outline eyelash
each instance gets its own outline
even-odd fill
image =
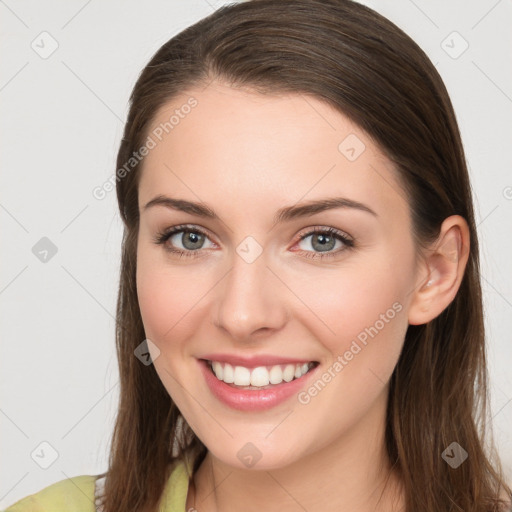
[[[348,237],[346,234],[331,227],[326,228],[320,227],[315,227],[300,237],[296,243],[297,243],[312,235],[320,233],[335,238],[343,243],[345,247],[332,252],[325,252],[325,253],[309,251],[296,251],[305,253],[304,256],[311,259],[322,259],[334,257],[343,251],[350,249],[354,247],[354,240]],[[153,241],[158,245],[164,245],[174,234],[182,232],[189,232],[198,233],[209,238],[208,234],[203,230],[191,225],[178,225],[156,234]],[[182,250],[169,247],[165,247],[168,252],[184,257],[199,257],[202,249],[192,250]]]

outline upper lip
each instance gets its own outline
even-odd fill
[[[264,354],[247,357],[228,354],[206,354],[199,358],[205,360],[222,362],[231,364],[233,366],[241,366],[249,368],[254,368],[260,366],[271,366],[285,364],[301,364],[308,363],[315,360],[309,359],[303,359]]]

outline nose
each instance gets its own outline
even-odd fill
[[[268,267],[264,252],[260,257],[249,264],[236,254],[234,255],[232,269],[215,289],[214,324],[232,339],[241,342],[247,342],[263,336],[267,336],[283,328],[288,318],[288,313],[282,284]]]

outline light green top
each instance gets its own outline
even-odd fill
[[[95,499],[95,482],[98,476],[90,475],[81,475],[57,482],[36,493],[24,498],[7,508],[4,512],[96,512]],[[165,487],[159,512],[185,512],[186,501],[189,480],[187,470],[183,462],[179,462],[173,470]]]

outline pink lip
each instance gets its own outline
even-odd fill
[[[282,364],[299,364],[308,363],[312,361],[310,358],[309,360],[303,359],[297,359],[286,357],[267,355],[264,354],[255,356],[248,357],[236,356],[228,354],[206,354],[199,359],[205,359],[211,361],[217,361],[231,364],[233,366],[243,366],[247,368],[254,368],[260,366],[270,366]]]
[[[284,382],[267,389],[255,390],[249,390],[239,389],[223,382],[216,377],[212,372],[208,364],[205,360],[199,359],[198,362],[207,384],[215,397],[222,402],[232,408],[242,411],[260,411],[272,408],[285,401],[297,393],[306,386],[312,376],[318,368],[318,366],[312,369],[305,375],[290,382]],[[286,362],[291,361],[287,358]]]

